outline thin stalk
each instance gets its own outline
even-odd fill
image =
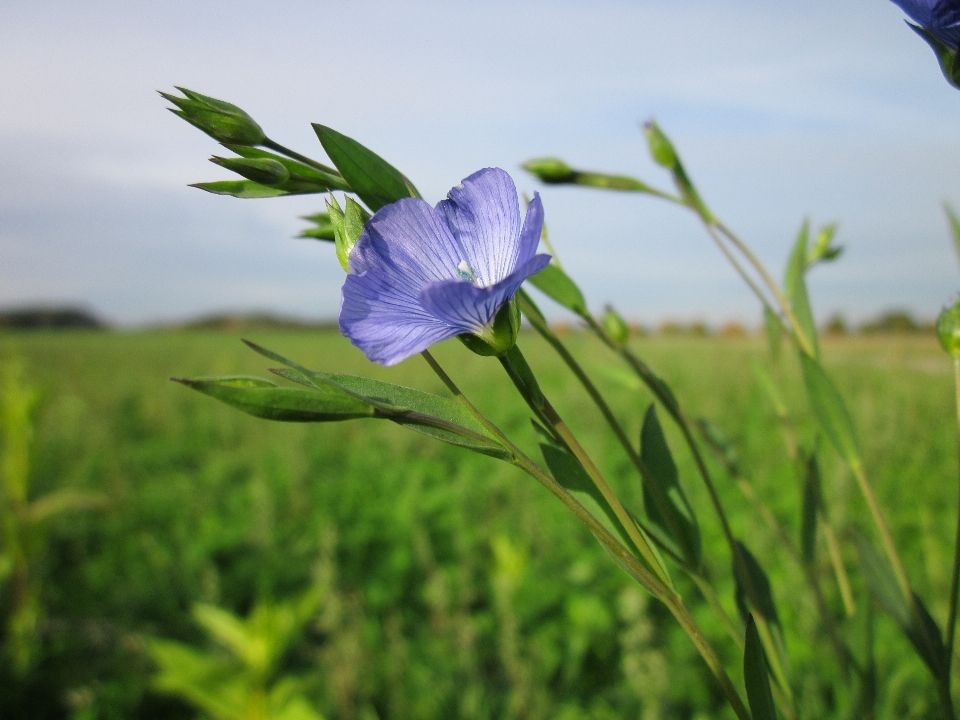
[[[572,495],[528,457],[474,406],[427,350],[421,354],[437,375],[461,404],[504,444],[513,456],[513,463],[536,479],[574,513],[625,568],[666,605],[693,643],[718,682],[723,692],[739,720],[751,720],[751,716],[733,683],[715,652],[676,592],[667,587],[588,512],[576,500]]]
[[[341,176],[340,172],[334,168],[314,160],[297,152],[283,146],[266,137],[261,145],[281,154],[322,171],[322,172],[337,176]]]
[[[553,429],[584,469],[611,508],[632,542],[650,566],[667,586],[671,584],[669,578],[661,567],[651,546],[587,453],[545,396],[542,399],[542,408],[525,392],[525,383],[519,376],[507,354],[499,358],[503,366],[532,410],[540,416],[549,428]],[[512,351],[519,354],[519,349],[515,346]]]
[[[551,345],[582,385],[601,413],[621,445],[625,453],[640,474],[642,482],[646,485],[663,518],[670,524],[671,533],[676,537],[680,537],[680,528],[675,525],[675,517],[668,507],[668,500],[665,496],[663,490],[653,477],[651,472],[642,459],[611,408],[596,386],[567,348],[549,328],[538,314],[532,311],[529,299],[521,289],[518,296],[521,308],[527,318],[542,337]],[[686,569],[686,562],[682,559],[678,559],[678,565]]]
[[[880,508],[861,462],[851,463],[851,467],[870,510],[872,517],[880,535],[881,543],[891,565],[898,584],[911,611],[914,624],[919,630],[930,647],[935,647],[934,639],[930,637],[927,626],[922,617],[889,529],[882,515]],[[934,674],[939,697],[947,720],[955,718],[949,686],[949,672],[945,672],[940,675]]]
[[[946,647],[947,677],[950,678],[950,670],[952,663],[958,605],[958,595],[960,595],[960,500],[958,500],[958,516],[956,534],[954,558],[951,583],[948,620],[946,628]],[[958,432],[958,457],[960,457],[960,357],[955,356],[953,361],[957,410]]]
[[[722,232],[747,260],[760,276],[767,287],[776,299],[784,314],[788,319],[795,335],[806,353],[812,357],[814,356],[812,341],[807,337],[792,311],[790,304],[764,266],[745,242],[718,220],[714,220],[713,225]]]
[[[646,364],[610,335],[591,314],[586,313],[581,316],[604,343],[623,357],[669,412],[679,427],[705,485],[732,555],[735,571],[754,607],[759,607],[758,594],[751,580],[737,542],[716,488],[691,430],[689,422],[673,395]],[[756,613],[757,629],[766,650],[774,677],[791,704],[782,708],[789,719],[795,717],[792,692],[771,633],[768,620],[761,613]]]

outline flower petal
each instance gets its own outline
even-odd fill
[[[459,260],[465,260],[475,273],[479,284],[485,287],[491,286],[506,278],[516,268],[519,251],[520,219],[516,187],[508,174],[500,168],[486,168],[471,175],[450,191],[447,199],[437,204],[437,210],[444,215],[448,226],[463,255]]]
[[[532,258],[536,252],[541,237],[544,219],[544,212],[539,193],[535,192],[532,200],[528,205],[520,237],[518,257],[516,261],[517,266],[524,264]]]
[[[409,283],[419,288],[428,283],[457,278],[457,266],[464,258],[460,256],[457,243],[447,226],[444,216],[428,203],[420,199],[406,198],[381,208],[367,223],[350,256],[350,274],[357,274],[370,270],[401,276]]]
[[[453,337],[463,331],[424,311],[418,300],[417,290],[399,276],[373,270],[362,273],[348,275],[343,287],[339,323],[340,331],[371,360],[387,366],[393,365],[425,349],[434,343]]]
[[[504,303],[512,297],[526,278],[540,271],[550,262],[551,256],[540,253],[498,283],[488,287],[478,287],[469,282],[460,280],[438,282],[425,286],[420,293],[419,300],[421,306],[432,315],[449,326],[457,328],[457,334],[472,332],[478,333],[492,322],[497,312]]]

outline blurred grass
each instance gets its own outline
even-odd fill
[[[106,493],[108,508],[57,518],[37,572],[43,577],[40,661],[28,675],[15,680],[8,665],[0,664],[0,717],[193,718],[188,705],[149,690],[148,635],[204,643],[188,611],[199,601],[244,614],[261,599],[283,600],[315,583],[324,591],[323,607],[309,634],[286,660],[290,673],[312,673],[311,700],[329,718],[665,718],[730,717],[690,644],[658,605],[648,601],[553,498],[526,476],[506,464],[452,448],[388,423],[368,421],[306,426],[260,422],[169,381],[168,376],[247,374],[266,376],[269,362],[249,351],[231,332],[0,333],[0,368],[11,359],[23,361],[26,380],[41,392],[32,457],[32,494],[65,488]],[[931,337],[873,337],[824,340],[824,360],[849,401],[871,474],[915,586],[941,623],[946,611],[956,495],[956,436],[950,363]],[[795,537],[799,537],[800,491],[773,412],[752,377],[749,362],[766,358],[766,347],[757,339],[661,338],[634,340],[634,347],[670,384],[691,416],[706,416],[735,439],[745,474]],[[716,463],[711,463],[735,529],[769,571],[784,627],[803,718],[843,717],[844,701],[830,690],[834,665],[801,574]],[[641,509],[639,482],[597,413],[540,339],[524,334],[521,343],[550,397],[631,508]],[[249,338],[313,368],[373,376],[443,394],[443,387],[418,357],[389,370],[372,365],[335,333],[254,331]],[[471,355],[455,341],[437,347],[436,356],[474,401],[537,459],[528,416],[495,362]],[[888,619],[877,622],[880,717],[936,717],[931,681]],[[700,521],[706,562],[728,612],[734,614],[730,558],[708,499],[674,428],[666,427],[683,482]],[[829,446],[821,452],[826,497],[836,526],[871,529],[853,483]],[[599,371],[596,379],[634,438],[650,397]],[[710,609],[675,572],[684,595],[734,674],[741,660]],[[586,367],[617,369],[617,358],[585,336],[573,332],[565,338]],[[805,438],[814,436],[797,369],[786,358],[781,372]],[[851,542],[843,548],[860,604],[865,601]],[[821,569],[832,608],[841,607],[820,542]]]

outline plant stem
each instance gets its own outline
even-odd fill
[[[325,173],[340,177],[341,173],[334,168],[314,160],[295,151],[291,150],[266,137],[261,145],[281,154],[317,169]]]
[[[428,351],[424,351],[421,355],[460,403],[489,430],[503,442],[504,446],[513,453],[513,464],[528,473],[555,496],[584,523],[601,544],[610,551],[618,562],[659,599],[664,603],[689,637],[714,676],[739,720],[751,720],[751,715],[715,652],[676,592],[665,585],[641,563],[562,486],[528,457],[469,401],[459,388]]]
[[[499,358],[506,371],[532,410],[541,417],[548,427],[552,429],[581,465],[611,508],[630,539],[655,573],[659,576],[662,582],[669,587],[672,583],[657,558],[655,553],[648,540],[641,532],[633,520],[594,463],[546,397],[542,395],[542,407],[530,396],[529,391],[510,357],[511,352],[522,358],[519,348],[515,346],[510,352]]]
[[[590,313],[583,313],[582,317],[601,340],[628,362],[640,378],[661,402],[676,422],[692,455],[717,515],[732,555],[735,572],[755,610],[759,607],[758,594],[751,579],[718,493],[702,455],[690,428],[690,424],[675,398],[667,387],[645,363],[621,343],[614,339]],[[758,611],[754,613],[758,631],[766,650],[771,669],[777,682],[789,700],[789,704],[780,706],[788,718],[795,717],[792,692],[766,617]]]
[[[958,604],[958,595],[960,595],[960,500],[958,500],[958,510],[954,557],[951,581],[948,622],[946,628],[946,657],[947,669],[946,673],[949,681],[954,646]],[[960,457],[960,357],[954,356],[953,361],[957,412],[958,432],[958,457]]]

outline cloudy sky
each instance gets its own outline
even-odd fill
[[[320,196],[253,201],[213,196],[185,185],[229,176],[205,160],[219,146],[166,111],[155,91],[182,85],[241,105],[280,143],[323,158],[309,122],[322,122],[360,140],[398,166],[435,202],[464,176],[483,166],[500,166],[513,173],[522,191],[541,190],[552,240],[596,307],[613,300],[629,316],[651,323],[667,318],[758,321],[757,305],[692,218],[646,197],[540,186],[518,168],[527,157],[557,155],[582,168],[632,174],[666,186],[668,179],[648,160],[638,122],[655,116],[681,150],[687,166],[714,211],[753,245],[778,275],[800,220],[838,221],[845,257],[812,277],[814,301],[820,319],[840,310],[854,321],[897,306],[930,318],[960,287],[960,268],[951,248],[941,208],[944,199],[960,206],[960,94],[945,84],[929,49],[904,25],[900,11],[887,0],[809,0],[801,4],[760,0],[592,0],[588,2],[457,2],[250,1],[158,2],[11,0],[0,8],[0,306],[79,303],[114,321],[132,325],[225,310],[267,310],[315,318],[336,315],[342,274],[328,245],[291,239],[304,224],[296,217],[322,208]]]

